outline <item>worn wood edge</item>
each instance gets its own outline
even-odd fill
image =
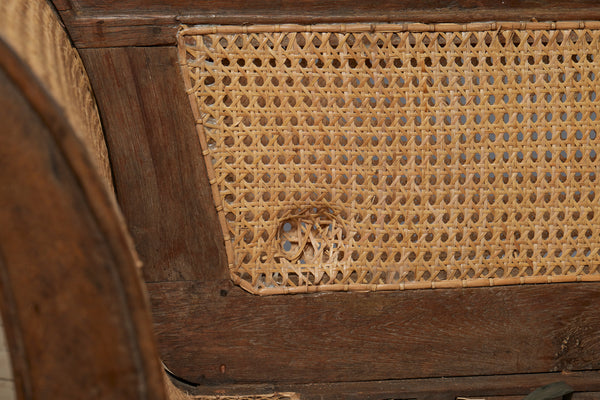
[[[141,257],[145,263],[143,271],[147,282],[184,280],[229,281],[223,237],[213,202],[189,101],[187,97],[177,62],[177,49],[173,46],[130,47],[82,49],[81,54],[94,88],[109,145],[113,147],[112,164],[115,174],[115,185],[118,198]],[[168,107],[161,106],[163,100],[170,98]]]
[[[51,2],[54,6],[57,11],[62,11],[71,10],[73,7],[71,0],[52,0]]]
[[[599,368],[595,356],[599,343],[591,328],[598,325],[598,318],[590,307],[600,288],[599,283],[583,283],[577,287],[570,285],[507,286],[491,288],[445,289],[429,291],[335,293],[261,297],[251,295],[234,285],[228,290],[201,282],[170,282],[149,285],[160,352],[166,365],[179,377],[195,384],[215,385],[266,382],[297,384],[321,382],[392,379],[401,380],[423,377],[547,373],[555,371],[591,371]],[[554,302],[565,302],[558,314],[552,314]],[[517,324],[529,321],[524,328],[510,329],[510,320]],[[529,316],[534,311],[545,316],[536,323]],[[246,343],[251,343],[252,353],[240,350]],[[515,298],[521,308],[511,305],[510,298]],[[481,349],[488,341],[494,341],[489,348]],[[301,343],[287,347],[301,336]],[[557,292],[555,301],[547,300]],[[451,347],[445,346],[448,341],[456,344]],[[205,345],[214,341],[216,348]],[[585,344],[572,346],[578,340]],[[344,320],[352,314],[352,321]],[[344,332],[353,332],[350,338]],[[509,340],[512,334],[517,340]]]
[[[127,323],[128,313],[123,311],[122,290],[115,278],[117,265],[99,229],[69,166],[57,147],[48,128],[17,87],[0,68],[0,103],[4,106],[0,113],[6,122],[0,133],[2,152],[0,235],[3,241],[1,251],[7,276],[0,285],[13,288],[13,305],[23,329],[19,332],[25,345],[24,364],[28,368],[18,371],[32,383],[32,398],[82,398],[89,394],[91,398],[118,398],[127,393],[129,398],[156,398],[148,393],[146,383],[139,381],[139,368],[135,361],[136,348],[132,347]],[[13,328],[10,319],[6,327]]]
[[[583,9],[561,8],[542,9],[536,8],[495,8],[463,9],[400,10],[384,13],[378,12],[376,7],[356,15],[351,9],[326,14],[316,10],[306,9],[293,13],[282,12],[275,9],[263,12],[245,9],[239,10],[218,10],[208,9],[202,12],[180,14],[139,12],[126,15],[104,13],[76,13],[65,9],[61,13],[72,39],[78,48],[172,45],[176,44],[176,34],[180,25],[242,25],[251,26],[257,24],[295,24],[366,23],[370,24],[385,23],[460,24],[473,22],[502,21],[508,22],[523,21],[534,23],[538,21],[557,21],[600,20],[600,5]]]
[[[138,350],[132,355],[137,366],[140,382],[150,383],[151,387],[145,388],[161,397],[164,387],[158,362],[158,352],[154,335],[151,330],[152,320],[148,309],[149,299],[146,291],[141,286],[140,262],[136,255],[132,241],[125,228],[125,223],[114,198],[107,191],[82,142],[78,138],[64,116],[64,112],[44,89],[38,78],[29,67],[20,59],[9,45],[0,38],[0,68],[22,93],[25,99],[47,127],[58,149],[62,154],[82,191],[96,224],[102,233],[116,264],[125,266],[114,271],[116,284],[121,287],[123,296],[120,300],[125,306],[123,310],[125,321],[129,322],[127,328],[131,347]],[[17,323],[17,332],[7,335],[10,342],[18,353],[20,343],[14,338],[20,328]],[[15,384],[20,386],[22,377],[16,375]],[[9,319],[4,323],[8,325],[14,315],[5,315]],[[144,367],[154,364],[156,368],[149,370]],[[13,363],[20,363],[13,358]]]
[[[533,22],[529,21],[513,22],[509,21],[487,22],[480,23],[476,22],[460,24],[454,23],[436,23],[432,24],[418,23],[402,23],[398,24],[384,23],[378,23],[364,24],[360,23],[348,24],[319,24],[311,25],[289,24],[265,25],[207,25],[185,27],[179,32],[179,36],[192,35],[219,34],[234,34],[300,32],[332,32],[336,33],[353,32],[447,32],[464,31],[469,32],[505,30],[559,30],[582,29],[600,29],[600,21],[581,20],[583,21],[559,21]]]
[[[349,397],[373,400],[394,396],[405,398],[419,398],[423,396],[444,394],[449,397],[466,396],[505,396],[526,394],[538,387],[554,382],[562,381],[570,385],[578,392],[600,391],[600,371],[587,371],[585,372],[526,374],[508,375],[451,377],[418,379],[324,383],[287,385],[277,384],[237,385],[203,386],[191,386],[178,382],[174,383],[179,389],[192,395],[253,395],[268,392],[292,392],[299,393],[302,399],[336,399]]]

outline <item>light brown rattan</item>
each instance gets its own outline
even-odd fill
[[[16,1],[0,0],[0,38],[30,67],[57,104],[64,110],[65,115],[75,132],[85,145],[91,158],[95,164],[100,175],[108,187],[112,190],[112,178],[107,151],[99,116],[88,78],[79,55],[72,45],[54,10],[48,1]]]
[[[600,22],[560,22],[554,23],[391,24],[353,25],[204,26],[181,29],[178,40],[180,61],[209,172],[215,204],[222,222],[232,279],[249,292],[261,294],[297,293],[327,290],[385,290],[586,281],[600,279],[600,217],[597,188],[599,140],[597,136]]]

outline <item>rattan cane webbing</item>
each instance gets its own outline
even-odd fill
[[[179,35],[180,60],[208,167],[215,204],[221,218],[233,280],[250,292],[261,294],[293,293],[326,290],[384,290],[558,282],[595,281],[600,279],[600,215],[598,196],[598,153],[600,140],[597,136],[600,28],[599,22],[564,22],[556,23],[530,23],[279,26],[235,26],[183,28]]]
[[[112,191],[112,175],[106,145],[96,104],[86,72],[77,50],[73,47],[67,34],[51,4],[46,0],[0,0],[0,40],[5,42],[32,70],[53,99],[64,112],[66,118],[73,128],[75,133],[83,143],[106,186]]]

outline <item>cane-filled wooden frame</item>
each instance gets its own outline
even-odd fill
[[[182,26],[228,25],[245,35],[259,24],[286,26],[345,26],[346,33],[359,24],[366,26],[365,35],[378,34],[373,25],[394,23],[396,34],[410,27],[454,24],[454,31],[470,35],[466,24],[476,23],[491,27],[500,20],[519,23],[509,28],[521,39],[520,30],[593,30],[600,17],[599,2],[587,0],[548,0],[371,1],[161,0],[53,0],[55,6],[81,58],[93,89],[107,144],[116,195],[140,257],[162,361],[174,375],[188,382],[187,389],[198,395],[258,395],[295,392],[303,399],[348,398],[383,399],[397,398],[452,399],[458,397],[523,396],[538,386],[562,379],[579,391],[600,391],[599,282],[447,288],[429,285],[427,290],[304,293],[291,295],[257,296],[232,283],[223,230],[215,204],[211,182],[197,128],[177,51],[177,36]],[[16,99],[15,91],[27,91],[26,100],[35,106],[22,115],[42,115],[49,131],[26,143],[17,135],[5,137],[1,190],[12,197],[15,192],[6,188],[40,185],[15,200],[27,218],[16,220],[11,207],[2,208],[2,235],[20,246],[2,246],[2,270],[14,272],[0,276],[10,287],[42,288],[37,290],[3,290],[4,310],[24,316],[19,325],[44,356],[35,364],[20,361],[22,370],[35,365],[39,377],[31,380],[36,388],[55,387],[66,393],[86,393],[87,387],[68,392],[74,379],[91,387],[97,376],[118,377],[119,381],[98,378],[118,398],[162,398],[160,377],[143,297],[135,277],[135,264],[113,208],[110,213],[98,178],[68,127],[51,125],[59,116],[52,101],[36,103],[36,91],[26,67],[9,69],[14,55],[0,58],[0,62],[9,79],[19,81],[15,90],[4,84],[3,98]],[[563,165],[582,166],[593,148],[578,147],[582,154],[562,148],[560,133],[549,140],[539,131],[536,143],[552,143],[560,152],[551,161],[561,165],[561,151],[574,156]],[[88,254],[91,261],[75,273],[96,296],[90,296],[54,272],[67,265],[80,265]],[[483,146],[501,146],[503,136],[473,138],[473,142],[451,141],[485,160]],[[84,347],[69,347],[87,335],[61,335],[54,320],[62,326],[94,327]],[[50,240],[70,231],[74,251],[64,252]],[[560,118],[561,95],[551,98],[552,123],[565,124]],[[561,65],[585,71],[587,60],[574,61],[572,51]],[[493,111],[498,125],[513,128],[530,120],[506,122]],[[506,86],[509,97],[530,86],[524,78],[519,86]],[[69,366],[68,370],[57,369],[50,356],[57,353]],[[574,108],[563,111],[575,117],[573,124],[590,123],[591,113],[579,120]],[[535,65],[527,62],[506,71],[510,77]],[[433,144],[421,133],[421,146],[443,146],[443,133]],[[65,290],[61,307],[52,308],[47,294],[61,296]],[[16,256],[37,260],[20,269],[13,261]],[[564,199],[571,206],[591,201],[583,196]],[[583,141],[576,131],[565,141],[576,147]],[[106,337],[116,337],[110,353],[101,349]],[[479,185],[505,185],[500,177],[487,184],[479,171]],[[473,114],[484,104],[473,99],[466,111]],[[38,341],[41,321],[49,329],[44,341]],[[515,145],[532,149],[532,137],[519,143],[518,132]],[[576,174],[570,186],[592,181]],[[522,211],[523,231],[529,231],[529,215]],[[583,240],[580,234],[575,238],[564,233],[565,244]],[[583,81],[561,82],[553,84],[576,88]],[[99,363],[79,362],[91,353]],[[422,111],[424,97],[409,109]],[[495,152],[494,167],[503,163],[502,155]],[[459,113],[461,99],[447,107]],[[403,148],[417,151],[417,143],[407,143]],[[526,189],[532,178],[521,172]],[[38,243],[36,252],[19,250]],[[13,295],[30,302],[8,302]],[[534,165],[530,157],[515,165]],[[24,154],[40,162],[23,163]],[[524,196],[520,206],[536,204]],[[497,199],[492,212],[503,213]],[[533,106],[525,95],[521,107]],[[595,83],[582,75],[591,91]],[[30,173],[36,164],[44,174]],[[539,165],[545,154],[536,150]],[[21,27],[28,30],[31,14]],[[564,186],[559,172],[555,184]],[[38,287],[41,278],[53,280]],[[536,104],[547,101],[539,93]],[[577,221],[591,221],[582,213]],[[494,94],[497,108],[502,99]]]
[[[179,33],[179,55],[222,227],[232,280],[254,294],[274,294],[342,290],[393,290],[593,281],[600,280],[600,237],[597,233],[598,178],[597,91],[599,22],[517,23],[391,24],[232,26],[187,27]]]

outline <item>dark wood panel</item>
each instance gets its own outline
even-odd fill
[[[62,11],[71,10],[73,7],[70,0],[52,0],[52,2],[57,11]]]
[[[174,44],[177,27],[181,24],[235,24],[280,23],[368,22],[412,21],[430,23],[443,22],[459,22],[499,20],[576,20],[600,18],[600,4],[593,0],[576,0],[569,2],[562,0],[504,0],[458,0],[454,1],[430,0],[398,0],[376,1],[329,0],[325,1],[311,0],[286,1],[254,0],[250,1],[238,0],[227,1],[215,0],[198,2],[193,0],[145,0],[111,1],[75,0],[71,9],[63,9],[62,0],[55,0],[62,4],[61,13],[71,35],[78,47],[137,46]]]
[[[598,390],[600,386],[600,373],[596,371],[585,372],[530,374],[440,378],[331,383],[291,384],[231,385],[193,387],[181,385],[182,389],[195,395],[246,395],[279,392],[298,392],[303,400],[353,399],[369,400],[392,399],[433,399],[454,400],[458,397],[492,400],[510,399],[520,400],[537,388],[550,383],[563,381],[580,393],[574,393],[573,400],[600,400],[600,392],[581,392]]]
[[[564,0],[453,0],[385,0],[381,1],[371,0],[280,0],[275,2],[267,0],[207,0],[200,2],[193,0],[112,0],[108,1],[86,0],[71,0],[73,7],[83,12],[114,13],[135,13],[151,11],[158,12],[178,12],[195,11],[199,13],[204,12],[226,12],[231,13],[250,12],[261,14],[291,13],[308,9],[325,14],[357,14],[361,12],[381,13],[404,10],[418,10],[422,12],[430,10],[442,9],[453,10],[457,12],[468,10],[491,9],[498,9],[502,10],[543,8],[547,9],[564,8],[586,8],[597,5],[596,0],[578,0],[569,2]]]
[[[80,49],[89,48],[116,47],[145,46],[158,46],[175,45],[177,31],[182,23],[177,15],[128,15],[127,17],[91,16],[80,14],[68,10],[61,11],[61,15],[68,29],[75,46]]]
[[[193,382],[223,383],[230,382],[333,382],[449,376],[507,374],[596,369],[600,367],[600,314],[596,308],[600,297],[600,284],[565,284],[450,290],[419,290],[390,293],[331,293],[327,294],[260,297],[249,295],[237,287],[227,291],[198,282],[149,284],[159,348],[164,362],[176,375]]]
[[[16,390],[20,398],[51,399],[165,399],[150,318],[135,259],[121,220],[80,140],[76,136],[61,109],[46,92],[28,67],[0,40],[0,151],[0,300],[13,366]]]
[[[147,281],[186,280],[218,281],[227,278],[226,257],[221,230],[213,203],[202,154],[188,100],[179,71],[175,48],[119,48],[86,50],[81,52],[95,92],[106,136],[114,173],[116,193],[140,256],[144,264],[144,276]]]

